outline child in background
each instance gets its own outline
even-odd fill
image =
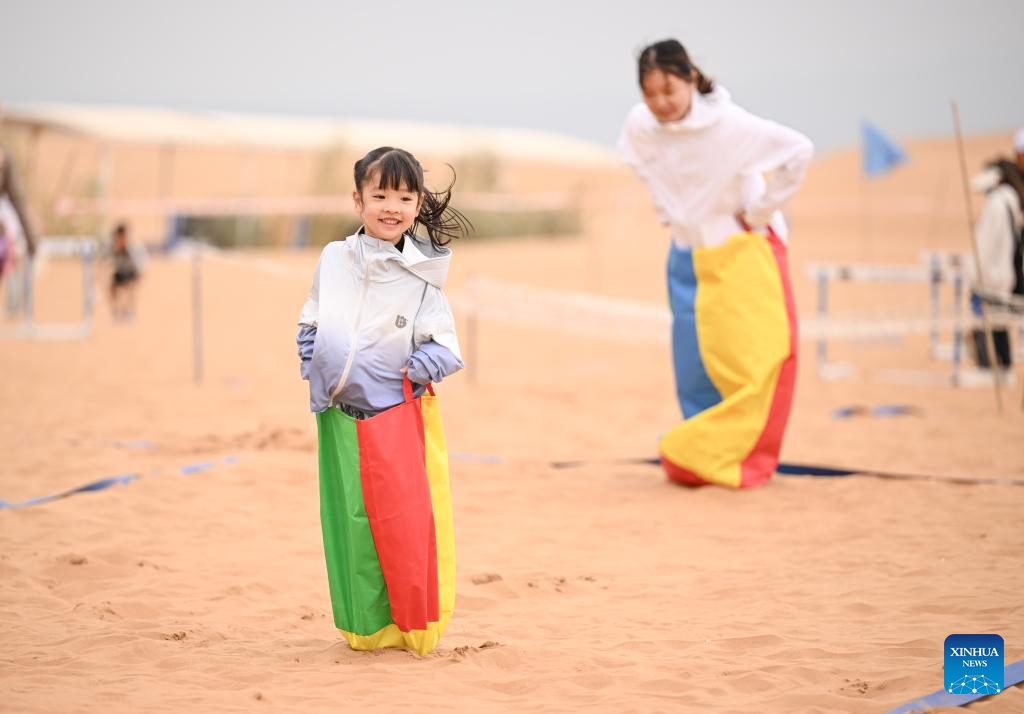
[[[135,294],[136,286],[140,277],[140,270],[129,244],[127,224],[120,223],[115,228],[112,234],[111,256],[113,263],[113,269],[110,286],[110,297],[113,315],[116,320],[131,320],[135,313]]]

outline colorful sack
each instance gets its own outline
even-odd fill
[[[673,246],[669,262],[669,291],[673,317],[673,351],[679,400],[685,420],[667,432],[660,441],[661,462],[670,480],[689,485],[717,484],[735,488],[759,486],[774,474],[795,386],[797,343],[797,323],[784,245],[771,230],[768,236],[750,232],[734,235],[722,246],[685,250]]]
[[[447,451],[437,399],[429,385],[427,394],[414,400],[410,381],[405,380],[405,402],[370,418],[359,421],[333,407],[317,414],[319,442],[319,471],[322,530],[335,625],[354,650],[402,647],[424,655],[435,648],[452,615],[455,595],[455,555]]]

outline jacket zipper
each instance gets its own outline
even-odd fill
[[[358,304],[356,318],[353,327],[351,335],[349,354],[341,376],[336,386],[330,393],[330,403],[333,404],[334,400],[346,383],[353,365],[357,346],[357,339],[361,323],[362,314],[368,288],[368,281],[369,265],[364,256],[362,283],[362,287]]]

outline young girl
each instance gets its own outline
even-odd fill
[[[454,555],[445,445],[436,404],[426,388],[463,367],[451,310],[443,292],[451,255],[446,245],[469,225],[462,215],[448,206],[452,187],[438,194],[425,189],[423,168],[411,154],[398,148],[380,147],[355,163],[354,204],[364,224],[355,234],[324,247],[299,321],[298,342],[302,376],[310,382],[310,409],[317,414],[322,526],[335,624],[353,648],[405,647],[423,654],[434,648],[449,617],[454,599]],[[426,229],[426,240],[414,233],[418,224]]]
[[[298,340],[303,378],[310,381],[310,405],[312,412],[322,412],[332,405],[357,418],[367,418],[403,401],[403,380],[406,375],[416,384],[416,395],[423,394],[425,383],[437,382],[463,367],[451,310],[442,291],[452,255],[446,244],[465,226],[463,216],[449,208],[450,190],[436,194],[425,189],[422,167],[412,155],[401,149],[382,147],[372,151],[355,164],[354,204],[364,224],[352,237],[326,245],[320,257],[309,296],[300,315]],[[414,234],[416,224],[425,227],[429,240]]]
[[[694,485],[712,482],[737,488],[761,484],[773,474],[789,410],[795,373],[796,326],[786,264],[786,225],[779,209],[797,191],[812,156],[812,143],[797,131],[752,115],[731,102],[729,93],[695,67],[684,47],[676,40],[664,40],[643,49],[638,61],[638,79],[644,98],[628,115],[618,146],[626,160],[649,189],[659,219],[671,230],[672,240],[668,262],[669,295],[673,316],[672,335],[677,394],[685,421],[664,436],[660,446],[663,465],[672,480]]]

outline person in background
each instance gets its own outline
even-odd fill
[[[3,310],[8,315],[15,315],[23,306],[19,276],[15,271],[15,267],[26,254],[30,258],[35,255],[38,239],[10,152],[0,144],[0,285],[3,289]]]
[[[3,285],[3,280],[7,274],[11,272],[16,264],[15,243],[11,233],[7,228],[6,223],[0,216],[0,285]]]
[[[113,264],[110,286],[110,298],[114,319],[130,321],[135,316],[135,293],[137,284],[140,278],[140,270],[129,241],[127,224],[119,223],[114,229],[112,235],[111,257]]]
[[[21,188],[19,180],[9,152],[4,146],[0,145],[0,199],[6,199],[14,211],[21,226],[21,231],[25,241],[27,251],[29,256],[34,256],[38,242],[38,237],[27,208],[27,204]],[[7,231],[13,230],[8,226]]]
[[[985,193],[985,200],[975,226],[975,235],[980,263],[971,265],[972,311],[979,318],[984,304],[991,329],[995,352],[995,364],[1008,371],[1013,363],[1009,326],[1015,315],[1024,312],[1024,127],[1016,132],[1014,139],[1015,160],[1001,158],[990,162],[982,173],[973,180],[974,188]],[[991,369],[993,364],[983,326],[972,329],[972,350],[977,366],[982,369]]]

